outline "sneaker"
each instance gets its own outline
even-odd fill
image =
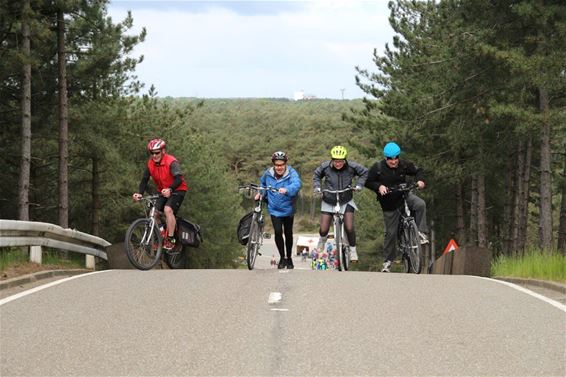
[[[419,236],[421,245],[428,244],[429,242],[428,237],[423,233],[419,231]]]
[[[174,237],[166,237],[164,240],[163,246],[165,250],[171,250],[175,248],[176,241]]]
[[[350,248],[350,261],[353,262],[358,262],[358,256],[357,252],[355,248]]]
[[[285,268],[287,263],[286,264],[286,259],[282,258],[281,258],[277,266],[278,269],[283,269]]]
[[[287,258],[286,261],[286,265],[287,269],[294,269],[294,265],[292,259],[293,258]]]
[[[390,268],[392,263],[391,261],[385,261],[383,264],[383,266],[381,272],[388,272],[386,273],[390,272]]]

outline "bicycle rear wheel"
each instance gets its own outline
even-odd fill
[[[415,222],[411,221],[409,224],[409,228],[407,233],[408,237],[407,242],[407,256],[409,260],[410,268],[411,272],[418,274],[421,272],[422,266],[422,249],[420,241],[418,228]]]
[[[247,255],[246,259],[249,271],[250,269],[251,271],[254,267],[257,255],[259,250],[260,245],[260,234],[261,230],[257,221],[256,220],[256,216],[254,213],[254,217],[250,229],[250,233],[248,242],[247,247]]]
[[[146,218],[142,218],[134,221],[127,230],[125,238],[125,247],[127,256],[130,262],[138,269],[143,270],[147,270],[151,269],[159,262],[162,249],[162,240],[160,236],[158,227],[153,222],[153,228],[150,220]]]
[[[166,263],[169,268],[174,269],[182,269],[186,268],[187,260],[187,252],[186,247],[180,244],[180,240],[178,240],[175,248],[169,252],[165,251],[164,258]]]

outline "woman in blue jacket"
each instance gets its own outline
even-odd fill
[[[300,190],[302,183],[299,175],[292,167],[287,165],[288,158],[285,152],[278,151],[272,154],[272,160],[273,166],[265,171],[260,180],[262,186],[270,186],[278,190],[278,192],[267,191],[266,200],[268,204],[268,211],[271,217],[275,235],[275,242],[280,255],[280,260],[278,264],[279,269],[287,268],[292,270],[294,267],[292,259],[293,237],[293,226],[295,210],[295,204],[296,198]]]

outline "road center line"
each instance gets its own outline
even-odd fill
[[[282,298],[282,294],[279,292],[272,292],[269,294],[268,303],[269,304],[276,304],[280,302]]]

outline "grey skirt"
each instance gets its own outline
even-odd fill
[[[321,212],[325,212],[334,213],[334,209],[335,205],[327,203],[328,202],[322,201],[321,202]],[[359,210],[358,209],[353,199],[348,202],[344,204],[341,205],[340,209],[340,213],[343,214],[345,213],[346,206],[349,205],[355,210]]]

